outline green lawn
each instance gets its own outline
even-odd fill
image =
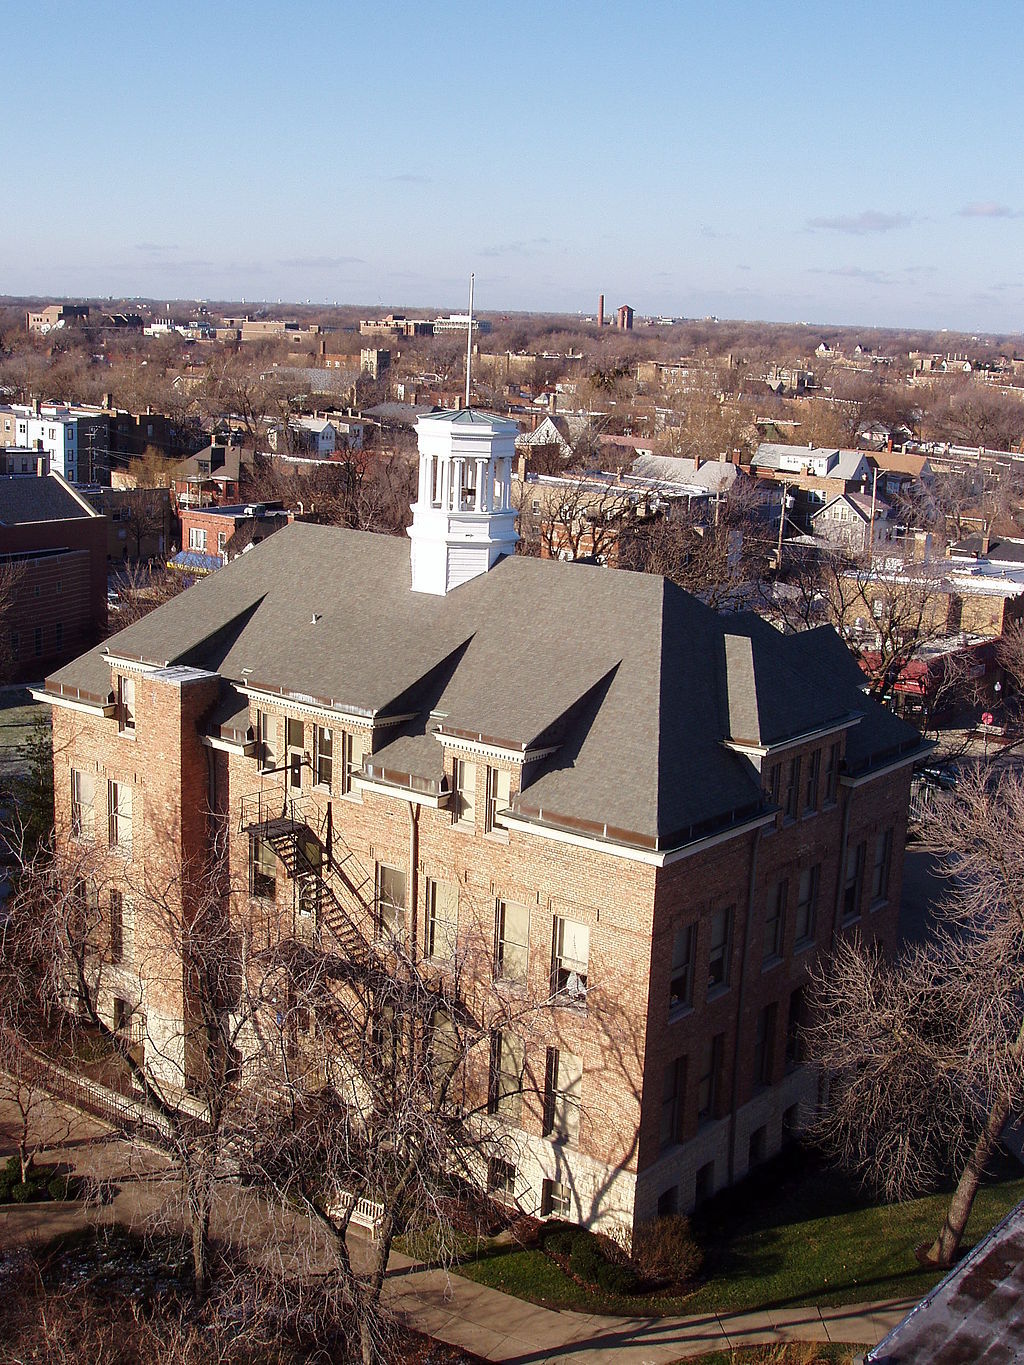
[[[833,1305],[888,1298],[921,1296],[941,1276],[918,1265],[913,1248],[932,1239],[941,1222],[949,1196],[933,1195],[891,1206],[866,1201],[835,1173],[813,1168],[808,1172],[748,1183],[712,1202],[696,1228],[706,1254],[703,1282],[691,1294],[617,1298],[581,1287],[538,1249],[494,1249],[459,1266],[458,1274],[541,1304],[599,1312],[635,1314],[689,1314],[753,1310],[772,1306]],[[987,1185],[978,1193],[966,1240],[971,1245],[1024,1196],[1024,1178],[1001,1179]]]

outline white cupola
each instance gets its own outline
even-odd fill
[[[512,464],[518,427],[510,420],[480,414],[467,407],[458,411],[444,411],[423,416],[416,423],[419,451],[418,498],[412,507],[413,521],[408,533],[411,539],[412,590],[441,596],[491,568],[499,558],[513,553],[518,539],[511,499]]]

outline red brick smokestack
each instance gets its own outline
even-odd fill
[[[604,325],[604,296],[602,293],[599,297],[599,303],[597,317],[597,325],[600,330]]]

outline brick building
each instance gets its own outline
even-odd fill
[[[107,547],[108,521],[56,472],[45,472],[0,475],[0,565],[2,569],[2,640],[0,644],[6,673],[13,680],[38,679],[95,643],[106,630]]]
[[[531,1211],[627,1229],[666,1210],[689,1207],[775,1152],[816,1102],[817,1078],[801,1064],[798,1031],[807,974],[819,951],[850,929],[888,946],[895,941],[911,768],[921,749],[919,733],[863,696],[860,672],[830,629],[786,638],[752,616],[721,617],[662,578],[518,557],[510,496],[515,424],[463,410],[420,419],[420,481],[408,546],[401,539],[297,523],[47,679],[43,697],[52,704],[59,838],[87,842],[119,869],[154,856],[203,854],[208,804],[229,832],[231,876],[249,887],[248,912],[270,934],[339,916],[413,943],[438,968],[470,938],[486,945],[487,970],[510,993],[541,1001],[541,1037],[494,1034],[489,1092],[499,1119],[517,1131],[519,1163],[489,1174]],[[142,991],[153,1069],[187,1082],[182,993]]]

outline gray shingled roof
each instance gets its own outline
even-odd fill
[[[517,804],[524,815],[662,848],[755,813],[763,801],[759,776],[749,759],[727,748],[731,710],[726,677],[726,635],[748,638],[756,695],[743,702],[763,741],[773,742],[862,714],[855,729],[860,753],[918,733],[865,698],[848,668],[834,667],[839,638],[829,630],[786,638],[754,616],[720,616],[662,577],[513,556],[444,597],[412,592],[407,540],[297,522],[109,640],[109,653],[153,663],[181,662],[218,671],[228,681],[312,696],[331,705],[365,714],[415,716],[374,760],[432,782],[439,781],[440,747],[427,731],[431,724],[515,748],[556,746],[552,755],[527,765],[527,784]],[[95,651],[52,676],[50,688],[95,675]]]
[[[99,515],[85,507],[55,476],[39,477],[32,475],[2,475],[0,479],[0,525],[14,525],[71,519],[81,519]]]

